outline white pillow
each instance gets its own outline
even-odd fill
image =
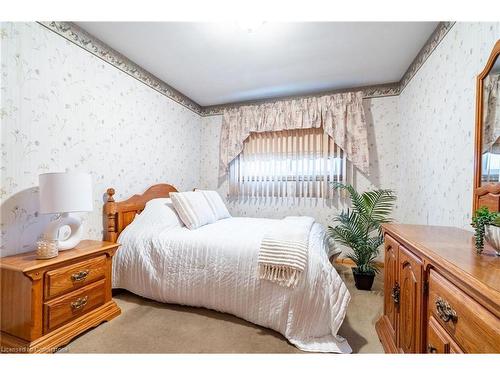
[[[173,205],[179,216],[186,226],[190,229],[195,229],[207,224],[215,222],[216,218],[205,197],[201,192],[193,192],[170,193],[170,197],[172,200]]]
[[[170,205],[171,208],[173,208],[172,204],[172,200],[169,198],[154,198],[156,199],[152,199],[146,202],[145,207],[151,206],[154,205],[158,206],[165,205]]]
[[[133,220],[136,225],[152,226],[164,228],[165,227],[183,227],[184,225],[175,210],[172,203],[171,199],[167,198],[157,198],[147,202],[143,211]]]
[[[227,208],[219,194],[215,191],[211,190],[201,190],[195,189],[202,193],[205,197],[207,201],[215,216],[216,220],[218,220],[231,217],[231,216]]]

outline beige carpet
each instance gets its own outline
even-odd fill
[[[123,312],[120,316],[85,333],[75,339],[60,351],[68,353],[303,353],[287,342],[285,338],[278,333],[255,325],[233,316],[205,309],[158,303],[124,292],[114,297]],[[348,339],[354,353],[379,353],[383,351],[374,328],[375,321],[380,317],[383,308],[382,285],[383,274],[377,275],[372,292],[360,291],[355,289],[350,268],[345,266],[336,264],[335,266],[350,290],[352,297],[345,320],[338,334]]]

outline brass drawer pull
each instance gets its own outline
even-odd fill
[[[84,281],[88,275],[90,271],[88,269],[76,273],[71,276],[71,279],[74,281],[72,282],[77,282]]]
[[[396,283],[392,290],[391,296],[395,304],[399,304],[400,300],[400,287],[398,283]]]
[[[439,316],[444,322],[447,322],[451,320],[454,323],[456,323],[458,319],[458,316],[456,312],[450,305],[447,301],[440,297],[438,297],[435,302],[436,309]]]
[[[87,304],[88,296],[83,297],[79,298],[75,301],[70,303],[72,304],[71,305],[72,309],[76,310],[80,310],[81,309]]]
[[[427,352],[432,354],[437,353],[437,349],[430,344],[428,344],[427,348]]]

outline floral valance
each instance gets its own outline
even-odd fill
[[[358,169],[367,174],[369,161],[368,151],[367,128],[363,106],[361,92],[352,92],[324,96],[285,100],[268,103],[236,107],[224,110],[222,124],[220,144],[220,156],[219,173],[221,178],[227,174],[229,163],[242,152],[244,143],[249,136],[251,132],[262,132],[323,127],[324,130],[345,153],[347,157]]]

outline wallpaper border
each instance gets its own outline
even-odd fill
[[[221,115],[224,109],[253,104],[278,102],[284,100],[299,98],[304,98],[315,97],[345,92],[362,91],[364,98],[370,98],[394,96],[399,95],[400,90],[399,81],[391,83],[353,88],[349,88],[336,90],[332,90],[307,94],[289,96],[247,101],[230,103],[217,105],[206,106],[202,107],[203,116]]]
[[[88,33],[77,25],[71,22],[53,21],[41,21],[37,23],[59,35],[120,70],[201,116],[221,115],[225,108],[231,108],[239,106],[259,103],[272,102],[294,98],[301,98],[318,96],[350,91],[363,91],[365,98],[396,96],[400,94],[447,34],[455,23],[450,21],[440,22],[436,28],[405,72],[400,81],[391,83],[318,92],[311,94],[272,98],[267,98],[260,100],[238,102],[207,106],[202,106],[169,85],[95,37]]]

